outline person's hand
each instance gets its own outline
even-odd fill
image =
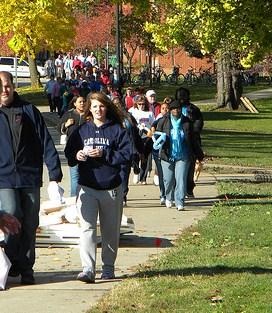
[[[79,150],[76,155],[76,159],[79,161],[86,161],[87,157],[84,151],[83,150]]]
[[[87,147],[84,147],[84,150],[85,156],[91,157],[93,158],[102,157],[103,153],[103,150],[97,148],[93,148],[89,146],[85,146]]]
[[[72,118],[70,118],[66,121],[65,126],[65,128],[67,128],[74,124],[75,122],[76,121]]]
[[[7,213],[2,213],[4,214],[0,216],[0,228],[3,232],[7,234],[9,233],[13,235],[19,233],[19,231],[21,227],[21,225],[17,218]]]

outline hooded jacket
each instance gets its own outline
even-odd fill
[[[62,174],[60,162],[58,154],[55,148],[54,143],[50,135],[40,112],[35,106],[24,101],[14,92],[14,100],[11,106],[16,108],[17,112],[15,122],[21,124],[20,127],[18,142],[15,148],[11,128],[15,125],[10,125],[4,108],[0,110],[0,145],[1,149],[0,154],[0,188],[24,188],[28,187],[33,188],[42,186],[43,163],[44,160],[48,169],[50,181],[56,181],[60,182],[62,178]]]
[[[131,160],[132,152],[132,148],[129,137],[126,130],[119,125],[109,120],[106,123],[99,127],[97,127],[91,120],[83,124],[73,132],[69,138],[64,151],[70,167],[78,164],[79,172],[79,184],[88,187],[99,190],[109,190],[118,187],[121,183],[121,179],[120,172],[122,164],[125,164]],[[75,158],[78,151],[83,149],[86,146],[102,149],[103,153],[102,157],[94,158],[87,157],[87,161],[79,161]]]

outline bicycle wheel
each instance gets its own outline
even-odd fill
[[[187,75],[189,76],[185,79],[187,84],[190,85],[194,85],[198,83],[198,77],[194,74],[189,74],[191,75]]]
[[[184,84],[185,80],[185,78],[183,74],[179,74],[177,78],[177,84],[180,85]]]
[[[168,84],[174,85],[178,83],[177,82],[176,75],[170,74],[167,76],[167,80]]]
[[[160,77],[153,73],[152,73],[151,77],[152,83],[153,85],[160,84]]]
[[[168,80],[168,78],[167,74],[163,73],[161,76],[160,81],[162,84],[166,84]]]
[[[136,75],[132,77],[132,84],[135,85],[143,85],[144,83],[142,79],[141,75]]]

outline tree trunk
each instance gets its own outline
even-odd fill
[[[148,68],[150,80],[149,78],[149,84],[150,88],[151,88],[153,84],[152,77],[152,59],[153,53],[152,48],[149,48],[148,57],[148,61],[149,65],[148,63],[149,68]]]
[[[242,94],[242,85],[240,71],[238,68],[238,62],[233,58],[231,53],[219,51],[217,61],[217,107],[226,107],[231,110],[235,110],[239,108],[240,102],[240,98]]]
[[[224,95],[225,101],[224,99],[225,105],[228,109],[232,109],[233,94],[232,83],[231,69],[230,56],[229,54],[224,54],[223,59],[223,66],[224,84]]]
[[[233,97],[234,95],[234,99],[233,108],[234,110],[239,108],[239,106],[241,103],[240,97],[242,96],[243,90],[242,79],[241,75],[241,71],[236,69],[235,71],[235,68],[232,72],[232,87],[234,92]]]
[[[217,59],[217,107],[225,107],[224,89],[224,74],[222,58],[219,56]]]
[[[30,72],[31,86],[32,89],[35,89],[42,86],[42,83],[41,85],[39,74],[37,70],[36,59],[34,59],[29,53],[28,58],[29,68]]]

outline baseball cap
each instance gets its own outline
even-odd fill
[[[153,90],[148,90],[146,93],[146,97],[153,96],[151,95],[156,95],[156,92]]]

